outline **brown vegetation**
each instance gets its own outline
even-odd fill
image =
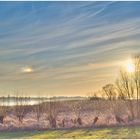
[[[132,122],[136,120],[140,120],[140,64],[140,56],[134,56],[135,71],[131,74],[123,70],[121,70],[118,78],[114,84],[108,84],[102,87],[102,90],[93,94],[91,93],[89,97],[83,100],[59,101],[54,98],[50,98],[50,101],[44,102],[43,100],[39,100],[39,103],[36,105],[28,105],[27,102],[25,104],[25,98],[17,96],[15,101],[16,105],[11,107],[5,106],[1,103],[0,110],[0,123],[4,124],[4,119],[6,116],[11,114],[17,117],[17,119],[21,125],[24,125],[24,118],[28,115],[34,114],[37,123],[41,123],[46,124],[45,128],[58,128],[62,127],[63,128],[70,127],[93,126],[99,125],[122,124],[126,124]]]

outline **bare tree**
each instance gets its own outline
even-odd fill
[[[24,97],[19,96],[21,97],[17,96],[16,96],[15,100],[16,104],[14,107],[14,112],[16,116],[18,119],[19,123],[22,123],[23,122],[23,118],[24,118],[27,112],[26,108],[26,104],[27,105],[25,100]]]
[[[96,92],[91,92],[87,94],[89,100],[100,100],[104,98],[101,96],[101,91],[94,91]],[[100,96],[99,97],[99,95],[100,95]]]
[[[85,100],[80,100],[78,101],[77,101],[73,104],[72,109],[75,114],[76,118],[74,122],[75,123],[79,124],[78,125],[78,126],[82,126],[83,125],[82,118],[82,112],[84,109],[83,103],[84,105],[86,103]]]
[[[103,89],[104,92],[107,98],[107,99],[112,100],[114,100],[116,97],[116,93],[115,88],[113,84],[108,84],[104,86]]]
[[[117,79],[116,82],[116,88],[117,92],[118,100],[126,100],[126,95],[122,87],[121,83],[119,79]]]
[[[125,123],[125,122],[120,116],[116,115],[115,114],[115,118],[118,123]]]
[[[95,125],[99,119],[99,117],[95,117],[93,121],[93,126],[95,126]]]
[[[134,77],[133,75],[136,91],[135,89],[136,93],[137,105],[137,118],[140,118],[140,106],[139,108],[140,104],[139,102],[140,98],[140,55],[135,55],[133,58],[134,68],[135,66]]]
[[[5,97],[1,97],[0,101],[1,99],[0,106],[0,123],[4,124],[2,123],[4,123],[4,119],[6,116],[7,112],[7,108],[5,104]]]
[[[49,107],[48,111],[50,112],[48,112],[49,114],[48,118],[50,125],[51,128],[56,128],[57,126],[56,122],[58,111],[59,113],[59,107],[60,105],[58,100],[57,102],[55,97],[51,98],[50,96]]]
[[[41,116],[43,112],[43,105],[42,104],[43,102],[41,98],[39,98],[39,100],[38,104],[34,105],[34,108],[33,109],[38,122],[39,122]]]
[[[128,74],[125,70],[121,70],[120,72],[120,76],[118,80],[117,78],[117,84],[118,94],[125,99],[126,99],[126,102],[128,102],[130,111],[131,113],[132,121],[135,117],[134,112],[133,102],[134,94],[135,87],[134,86],[133,80],[130,74]]]

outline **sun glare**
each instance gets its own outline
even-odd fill
[[[126,69],[129,73],[133,73],[135,69],[135,67],[132,60],[130,58],[128,61],[127,59],[126,65]]]
[[[23,69],[22,67],[22,72],[25,73],[29,73],[33,72],[33,69],[30,67],[24,67]]]

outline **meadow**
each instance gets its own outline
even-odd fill
[[[73,129],[49,130],[45,130],[41,131],[37,130],[31,131],[26,131],[6,132],[0,132],[0,139],[22,139],[26,138],[31,139],[47,139],[66,138],[70,138],[75,139],[75,138],[79,139],[83,138],[86,139],[90,138],[99,139],[119,139],[125,138],[134,139],[140,138],[140,126],[126,126],[122,127],[118,126],[120,127],[113,127],[95,128],[77,128]]]

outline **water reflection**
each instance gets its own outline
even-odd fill
[[[19,106],[19,104],[24,105],[33,105],[38,104],[42,102],[47,101],[46,99],[42,100],[44,99],[32,98],[17,98],[13,97],[11,98],[1,97],[0,100],[0,105],[7,106],[13,106],[18,104]]]

